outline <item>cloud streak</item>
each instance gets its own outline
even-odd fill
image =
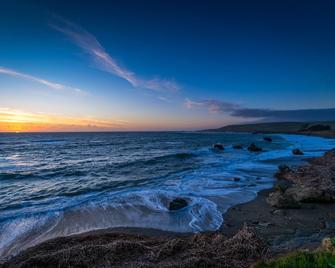
[[[189,109],[207,109],[209,113],[216,114],[225,114],[230,116],[237,117],[244,119],[253,119],[261,121],[312,121],[335,120],[335,108],[323,109],[311,109],[289,110],[258,109],[254,108],[245,108],[240,105],[228,102],[213,99],[197,101],[193,101],[189,99],[186,99],[184,105]]]
[[[50,24],[52,28],[63,34],[67,37],[89,55],[98,68],[121,78],[127,81],[135,88],[142,88],[159,91],[177,92],[182,88],[173,80],[155,78],[147,80],[139,77],[133,72],[128,70],[124,67],[122,67],[108,54],[104,48],[96,38],[95,36],[79,26],[69,21],[54,15],[54,19]]]
[[[204,108],[208,109],[208,112],[214,114],[215,114],[234,111],[234,110],[239,108],[239,105],[227,102],[212,99],[197,101],[193,101],[187,98],[185,101],[185,105],[188,109],[199,108]]]
[[[13,70],[8,68],[2,67],[0,67],[0,74],[3,74],[11,76],[16,77],[23,79],[32,81],[46,86],[52,89],[57,90],[69,90],[78,93],[84,94],[86,93],[82,90],[78,88],[72,87],[57,83],[51,82],[47,80],[40,78],[27,74]]]

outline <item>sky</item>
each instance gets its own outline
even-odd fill
[[[102,131],[193,130],[219,127],[230,124],[279,121],[335,120],[335,1],[316,0],[230,1],[189,1],[185,0],[139,1],[83,1],[1,0],[0,7],[0,132],[43,131]]]

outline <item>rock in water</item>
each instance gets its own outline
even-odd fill
[[[272,142],[272,138],[270,137],[264,137],[263,140],[265,141]]]
[[[172,200],[169,205],[169,210],[179,210],[187,206],[188,206],[188,204],[186,200],[181,198],[176,198]]]
[[[235,145],[234,144],[233,149],[243,149],[242,145]]]
[[[257,146],[253,143],[249,145],[251,146],[248,147],[248,151],[253,152],[258,152],[262,151],[262,148],[261,148]]]
[[[294,155],[303,155],[303,152],[299,149],[295,148],[297,149],[293,149],[292,152]]]
[[[216,149],[220,150],[224,150],[224,146],[222,144],[218,143],[217,143],[213,145],[213,148]]]

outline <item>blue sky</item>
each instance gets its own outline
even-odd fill
[[[30,124],[56,124],[61,117],[69,125],[56,128],[68,130],[82,118],[86,121],[75,130],[125,130],[198,129],[234,123],[265,121],[285,121],[335,119],[335,15],[335,2],[331,1],[97,1],[28,1],[6,0],[1,2],[0,19],[0,112],[6,116],[2,123],[8,123],[10,115],[20,114],[37,115],[37,122],[30,122],[27,118],[21,119]],[[40,114],[49,115],[48,119],[39,117]],[[100,121],[112,123],[101,126]]]

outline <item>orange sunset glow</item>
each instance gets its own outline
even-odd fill
[[[115,120],[116,121],[108,120],[102,120],[90,118],[80,118],[49,114],[37,113],[30,113],[22,111],[17,110],[5,109],[0,109],[0,132],[40,132],[57,131],[55,132],[64,131],[78,131],[111,130],[121,129],[127,125],[127,121]]]
[[[132,117],[124,119],[103,119],[91,117],[68,116],[56,114],[36,113],[6,108],[0,108],[0,132],[74,132],[105,131],[124,131],[131,130],[138,131],[151,130],[182,129],[190,129],[195,126],[200,128],[201,121],[191,120],[189,122],[185,122],[181,119],[173,119],[167,118],[163,122],[159,117],[155,116],[150,118]],[[218,124],[217,120],[208,120],[209,126]]]

